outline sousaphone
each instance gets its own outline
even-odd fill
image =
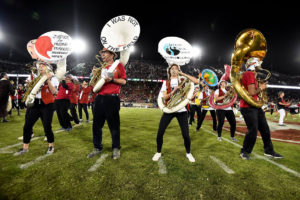
[[[224,98],[222,103],[216,103],[214,96],[214,93],[212,93],[209,99],[209,103],[212,108],[217,109],[224,109],[232,106],[235,102],[237,98],[237,95],[232,85],[227,85],[227,87],[225,89],[227,90],[228,96]],[[228,65],[224,65],[225,71],[225,72],[221,78],[219,84],[223,81],[229,82],[230,80],[230,73],[231,67]]]
[[[120,52],[121,56],[123,53],[127,52],[123,50],[129,50],[137,41],[139,37],[140,33],[140,26],[137,20],[131,16],[125,15],[121,15],[116,17],[115,17],[108,21],[102,29],[100,38],[101,42],[105,49],[114,52]],[[122,56],[123,60],[116,60],[108,70],[105,70],[106,64],[98,60],[102,67],[97,69],[93,76],[91,82],[93,86],[94,84],[93,92],[98,92],[104,84],[106,77],[113,77],[114,71],[120,62],[125,66],[129,58],[129,53],[127,58],[124,54]]]
[[[160,41],[158,47],[158,51],[170,66],[173,64],[179,65],[177,66],[188,64],[193,55],[192,50],[192,46],[188,42],[181,38],[177,37],[166,37]],[[173,113],[178,111],[186,106],[192,98],[194,90],[194,83],[188,79],[184,77],[179,76],[180,81],[179,86],[181,89],[177,90],[175,94],[166,102],[163,97],[163,92],[160,92],[157,100],[159,108],[165,113]]]
[[[217,85],[218,83],[218,78],[214,71],[213,71],[209,69],[204,69],[201,73],[201,78],[200,78],[203,82],[205,84],[209,86],[209,87],[213,87]],[[210,94],[212,95],[206,97],[206,98],[201,100],[202,109],[203,108],[208,108],[210,107],[209,102],[209,98],[214,94]],[[203,103],[204,102],[206,103]]]

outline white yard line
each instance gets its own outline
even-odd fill
[[[23,142],[19,142],[21,143],[18,143],[4,147],[0,148],[0,154],[10,153],[14,153],[11,151],[7,151],[8,149],[18,146],[23,145]],[[36,136],[38,137],[34,137],[30,140],[32,141],[36,140],[40,138],[44,137],[46,136]],[[53,134],[65,131],[63,130],[58,130],[53,132],[55,133]],[[81,124],[77,124],[73,126],[73,128],[83,125]]]
[[[166,165],[165,165],[162,157],[161,157],[158,162],[159,169],[159,173],[162,174],[167,174],[167,170]]]
[[[33,165],[49,156],[53,154],[45,154],[45,155],[38,157],[34,160],[24,164],[22,164],[18,167],[20,167],[20,169],[25,169]]]
[[[90,167],[88,171],[91,172],[96,171],[99,166],[103,163],[106,158],[107,156],[108,158],[108,154],[102,154],[101,156],[92,167]]]
[[[234,174],[235,172],[224,164],[224,163],[215,157],[214,156],[210,156],[210,158],[222,168],[226,173],[230,174]]]
[[[9,152],[7,150],[14,147],[18,146],[23,145],[23,142],[19,142],[21,143],[18,143],[11,145],[1,148],[0,149],[0,153],[2,153]],[[43,136],[37,136],[39,137],[35,137],[30,140],[32,141],[37,140],[38,139],[42,137]]]
[[[279,167],[285,171],[293,174],[298,177],[300,177],[300,173],[298,173],[298,172],[288,168],[288,167],[285,166],[281,164],[274,162],[274,161],[263,156],[261,156],[253,152],[252,151],[252,155],[253,155],[258,158],[261,159],[265,160],[266,161]],[[232,144],[237,147],[242,148],[242,146],[229,140],[225,138],[222,138],[223,140],[228,142]],[[218,135],[214,133],[213,132],[208,130],[202,129],[203,130],[206,132],[210,133],[216,136]]]

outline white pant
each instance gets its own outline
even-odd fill
[[[285,110],[284,109],[280,109],[280,110],[277,111],[280,113],[279,121],[279,125],[280,123],[282,126],[285,115]]]

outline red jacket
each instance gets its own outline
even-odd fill
[[[56,99],[70,99],[70,95],[71,97],[73,92],[74,86],[75,85],[71,82],[69,83],[65,83],[68,85],[68,89],[65,89],[60,82],[59,87],[59,89],[57,94]]]
[[[78,104],[78,100],[80,91],[80,84],[76,84],[75,86],[74,84],[74,87],[72,95],[70,97],[70,103],[73,104]]]
[[[91,94],[92,88],[93,87],[89,86],[85,88],[83,86],[79,95],[79,103],[82,104],[88,104],[88,99],[90,92]]]

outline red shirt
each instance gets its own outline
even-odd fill
[[[18,94],[17,99],[20,99],[18,100],[22,99],[22,96],[25,92],[24,88],[23,90],[18,89],[17,92],[18,90]]]
[[[74,87],[74,85],[71,81],[70,83],[65,83],[68,85],[68,89],[67,90],[63,87],[61,83],[59,85],[59,89],[57,94],[56,99],[70,99],[70,98],[72,95]]]
[[[121,85],[114,83],[110,82],[106,82],[102,87],[99,92],[98,94],[102,95],[119,94],[120,94]],[[122,63],[119,63],[114,72],[114,79],[124,79],[128,78],[126,76],[125,69]],[[105,68],[108,69],[112,66],[110,65]]]
[[[92,88],[93,87],[89,86],[85,88],[83,86],[82,89],[79,95],[79,103],[82,104],[88,104],[88,99],[90,92],[91,94]]]
[[[72,96],[70,96],[70,103],[73,104],[78,104],[78,98],[80,90],[80,84],[75,84],[74,87],[72,94]]]
[[[241,79],[242,84],[247,91],[248,91],[248,85],[253,84],[255,84],[255,89],[257,89],[257,82],[255,77],[254,72],[250,71],[245,72],[242,76],[242,81]],[[252,107],[242,99],[240,101],[240,107],[243,108],[247,108]],[[255,100],[258,100],[258,95],[256,94],[252,96]]]

